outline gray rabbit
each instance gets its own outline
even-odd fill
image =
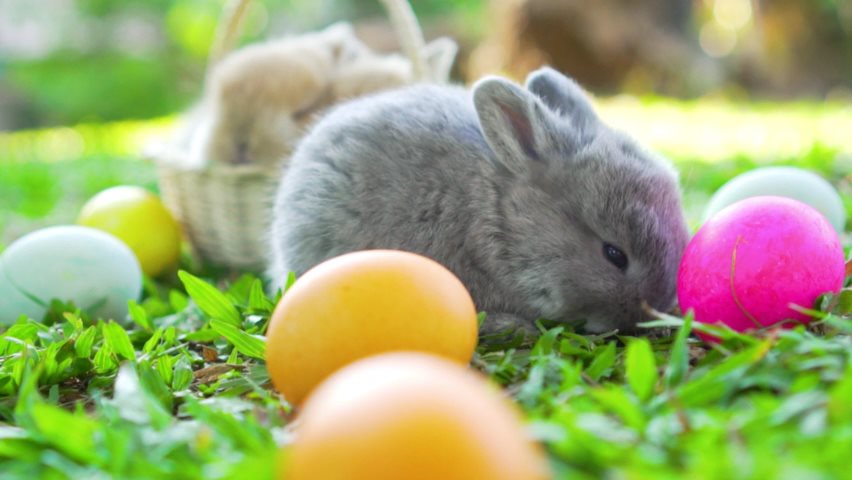
[[[601,123],[581,87],[553,69],[543,68],[529,75],[525,88],[499,77],[486,77],[474,85],[472,93],[458,87],[419,85],[360,99],[334,109],[304,138],[294,155],[277,192],[270,235],[272,251],[270,274],[277,287],[290,270],[300,274],[322,261],[347,252],[380,248],[413,251],[437,260],[454,272],[469,289],[478,308],[489,315],[482,329],[488,332],[511,328],[529,332],[538,317],[567,322],[585,321],[587,331],[632,330],[644,318],[643,302],[663,311],[674,304],[677,265],[688,239],[676,173],[668,162],[640,148],[633,140]]]

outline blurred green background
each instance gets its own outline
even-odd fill
[[[710,193],[734,174],[765,163],[799,164],[822,173],[838,187],[852,212],[849,190],[852,157],[852,0],[413,0],[413,6],[428,38],[448,34],[461,45],[453,80],[468,83],[487,73],[501,73],[518,79],[545,62],[574,77],[596,95],[603,118],[674,159],[682,172],[690,217],[694,223]],[[225,1],[221,0],[0,0],[0,246],[39,226],[72,221],[84,199],[113,184],[132,183],[157,189],[154,165],[139,161],[148,142],[167,138],[176,118],[201,98],[209,48]],[[361,40],[381,51],[400,49],[380,0],[257,0],[250,5],[241,43],[310,31],[340,20],[352,21]]]
[[[848,102],[852,95],[852,2],[844,0],[416,0],[412,3],[428,35],[450,34],[462,44],[457,79],[466,80],[490,70],[523,63],[524,50],[537,52],[532,61],[547,61],[580,79],[590,89],[604,93],[629,91],[636,94],[656,93],[691,98],[721,93],[738,98],[789,99]],[[1,0],[0,5],[0,130],[118,120],[150,118],[170,114],[189,106],[200,92],[207,53],[223,4],[219,0]],[[392,33],[381,29],[385,14],[379,0],[262,0],[251,5],[243,41],[248,42],[271,36],[300,33],[344,18],[357,23],[369,43],[393,49]]]
[[[223,5],[223,1],[205,0],[1,0],[0,5],[0,129],[6,130],[113,120],[150,118],[173,113],[190,105],[200,92],[208,52]],[[384,11],[379,0],[261,0],[253,3],[247,16],[243,43],[273,36],[301,33],[343,19],[368,24],[384,20]],[[471,34],[467,27],[478,24],[484,9],[484,1],[415,0],[415,9],[425,23],[435,25],[449,18],[459,22],[451,27]]]

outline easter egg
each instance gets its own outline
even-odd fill
[[[374,250],[346,254],[321,263],[301,276],[286,293],[274,310],[267,332],[266,362],[273,384],[291,403],[299,404],[312,389],[334,371],[355,360],[378,353],[396,350],[411,350],[431,352],[464,364],[469,363],[477,342],[477,315],[472,299],[460,280],[439,263],[419,255],[400,251]]]
[[[36,231],[18,239],[7,248],[0,257],[0,271],[5,279],[0,284],[0,291],[13,293],[0,304],[0,323],[11,323],[23,313],[38,321],[44,316],[51,300],[73,301],[76,306],[96,318],[124,320],[128,313],[128,300],[138,300],[142,289],[142,274],[138,262],[130,249],[115,237],[99,230],[77,226],[57,226]]]
[[[366,358],[345,367],[323,382],[307,400],[299,416],[294,440],[280,478],[293,480],[336,479],[361,480],[419,479],[464,480],[474,479],[505,480],[550,479],[546,459],[541,448],[527,436],[518,410],[482,377],[462,366],[429,354],[409,352],[393,352]]]
[[[749,198],[725,208],[705,223],[691,240],[683,255],[677,278],[678,300],[683,311],[693,310],[696,321],[708,323],[721,322],[738,331],[747,331],[790,319],[807,323],[811,317],[789,308],[791,304],[811,309],[817,297],[826,292],[837,292],[842,286],[845,274],[844,255],[838,235],[824,216],[810,206],[792,199],[770,196]]]
[[[154,277],[177,265],[180,253],[181,233],[178,223],[156,195],[143,188],[134,186],[119,186],[102,191],[90,199],[83,207],[77,221],[78,224],[95,228],[111,233],[127,244],[137,257],[145,274]]]
[[[0,256],[0,326],[5,325],[9,325],[22,315],[32,318],[37,319],[41,318],[44,314],[44,308],[40,305],[27,298],[25,294],[20,291],[12,284],[7,276],[3,265],[2,256]]]
[[[744,199],[757,196],[780,196],[794,199],[809,205],[822,213],[839,233],[844,231],[846,220],[846,213],[842,199],[836,189],[827,181],[815,173],[795,167],[780,166],[759,168],[742,174],[732,179],[720,188],[712,197],[705,210],[705,221],[727,206]]]

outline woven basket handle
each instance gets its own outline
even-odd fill
[[[387,12],[389,19],[400,42],[403,51],[412,63],[415,80],[422,81],[431,81],[434,73],[429,71],[424,55],[425,42],[422,31],[409,0],[381,0]],[[229,52],[233,49],[237,42],[242,28],[245,15],[252,0],[228,0],[225,5],[221,14],[208,59],[207,78],[214,66]]]
[[[210,73],[215,65],[228,53],[233,49],[237,42],[241,33],[244,17],[252,0],[228,0],[225,4],[219,19],[213,41],[208,58],[206,76],[209,78]]]

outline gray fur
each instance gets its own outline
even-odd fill
[[[455,273],[469,289],[479,309],[494,315],[503,326],[512,318],[518,328],[528,329],[533,319],[542,318],[568,322],[583,320],[590,331],[631,330],[643,317],[642,300],[663,311],[674,303],[676,268],[688,238],[675,171],[666,161],[638,147],[632,140],[600,123],[582,89],[560,74],[546,67],[530,75],[527,89],[492,76],[478,82],[471,93],[460,88],[421,85],[359,99],[333,110],[307,135],[294,154],[277,193],[271,235],[272,256],[270,274],[277,288],[290,270],[300,274],[326,259],[355,250],[386,248],[416,252],[439,261]],[[629,266],[623,273],[603,255],[603,241],[618,246],[629,256]]]

